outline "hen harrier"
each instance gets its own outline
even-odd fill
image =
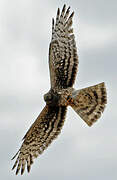
[[[59,7],[57,12],[56,21],[52,20],[52,37],[49,49],[49,66],[50,72],[51,88],[48,93],[44,95],[44,99],[46,103],[46,105],[40,114],[30,128],[24,137],[22,145],[20,149],[12,159],[13,159],[17,156],[16,161],[12,169],[13,169],[17,166],[16,173],[17,175],[20,169],[22,175],[24,171],[27,163],[27,171],[29,172],[34,159],[44,151],[58,135],[61,131],[62,127],[64,123],[67,110],[67,106],[71,106],[82,119],[90,126],[99,119],[104,110],[106,102],[107,104],[106,90],[104,82],[90,87],[79,90],[74,90],[73,85],[76,77],[78,66],[78,58],[76,44],[72,26],[72,20],[74,13],[73,11],[69,16],[70,8],[66,9],[66,5],[64,5],[61,14]]]

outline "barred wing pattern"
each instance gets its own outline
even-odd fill
[[[90,87],[79,90],[73,92],[72,101],[71,107],[75,110],[78,115],[90,126],[92,126],[94,122],[96,122],[100,117],[104,110],[107,103],[107,99],[106,88],[104,83],[101,83]]]
[[[72,27],[72,20],[74,12],[69,16],[70,6],[66,11],[66,5],[64,5],[62,10],[60,14],[60,8],[57,12],[56,21],[52,20],[52,38],[49,49],[49,66],[50,72],[51,88],[49,92],[43,96],[46,103],[46,105],[36,120],[32,125],[24,137],[22,145],[20,149],[12,159],[17,158],[14,165],[12,169],[16,168],[16,173],[17,175],[21,169],[21,174],[23,174],[26,166],[29,173],[34,158],[41,154],[58,135],[60,132],[64,123],[67,110],[67,106],[70,105],[83,120],[90,126],[100,117],[102,112],[104,111],[105,105],[107,103],[106,90],[104,83],[99,84],[94,86],[79,90],[75,90],[72,88],[75,80],[78,67],[78,59],[76,45]]]
[[[66,8],[65,4],[60,15],[60,13],[59,7],[58,10],[56,18],[56,22],[52,21],[52,38],[49,49],[49,65],[50,71],[51,87],[52,89],[56,89],[56,90],[65,88],[72,87],[75,80],[76,75],[78,66],[78,60],[77,51],[74,34],[73,33],[72,24],[72,20],[74,13],[74,11],[69,17],[70,7],[66,10]]]
[[[58,135],[59,134],[64,123],[67,108],[63,106],[59,107],[58,106],[54,107],[51,107],[46,105],[36,120],[32,125],[24,137],[24,141],[21,147],[17,153],[12,159],[14,159],[17,155],[17,158],[14,165],[12,169],[13,169],[17,166],[16,174],[18,174],[18,173],[21,168],[21,173],[22,175],[24,171],[27,162],[27,169],[29,173],[34,158],[35,158],[43,152],[48,146]]]

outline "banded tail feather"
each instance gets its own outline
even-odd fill
[[[105,108],[105,106],[107,103],[107,97],[106,88],[104,82],[90,87],[89,87],[79,90],[73,91],[72,96],[72,103],[70,105],[75,111],[88,125],[88,126],[92,126],[94,122],[95,122],[99,119]]]

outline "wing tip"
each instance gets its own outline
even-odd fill
[[[57,12],[57,16],[61,15],[60,14],[60,8],[58,8]]]
[[[18,152],[10,159],[13,160],[14,160],[18,154],[19,153],[19,149]]]

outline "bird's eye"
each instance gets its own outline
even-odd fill
[[[44,99],[47,103],[47,101],[51,101],[52,99],[52,95],[50,94],[46,94],[44,95]]]

